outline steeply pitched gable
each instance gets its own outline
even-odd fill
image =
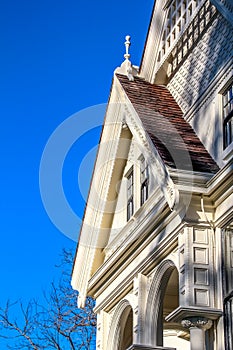
[[[118,79],[130,101],[133,105],[142,122],[144,127],[151,139],[159,154],[166,165],[172,168],[177,168],[181,170],[193,170],[198,172],[215,173],[219,170],[218,166],[207,151],[188,122],[184,120],[182,111],[166,87],[161,85],[153,85],[140,78],[136,77],[131,81],[124,75],[117,74]],[[188,151],[191,161],[191,166],[181,161],[184,159],[183,155]],[[176,155],[175,159],[172,155]]]

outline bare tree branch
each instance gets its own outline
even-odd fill
[[[90,350],[95,348],[93,344],[95,339],[96,317],[93,311],[94,301],[88,297],[85,309],[77,309],[77,293],[70,287],[70,274],[73,256],[71,251],[63,250],[61,262],[57,267],[61,270],[61,277],[59,281],[51,283],[51,287],[49,292],[44,293],[44,299],[42,304],[35,300],[29,301],[26,306],[20,301],[12,303],[8,301],[5,307],[0,309],[0,337],[9,340],[8,349],[30,349],[39,350],[48,349],[65,350],[69,349],[74,350]],[[20,315],[16,319],[14,314]]]

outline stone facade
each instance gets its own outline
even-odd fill
[[[175,0],[170,1],[156,0],[140,70],[131,65],[129,51],[129,37],[127,37],[125,60],[115,73],[100,144],[73,270],[72,287],[79,291],[79,306],[83,308],[87,294],[96,299],[97,327],[97,350],[157,350],[161,349],[194,350],[231,350],[233,346],[233,323],[232,319],[233,303],[233,188],[232,184],[233,162],[233,66],[233,42],[232,38],[233,20],[232,4],[227,0]]]

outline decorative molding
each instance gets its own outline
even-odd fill
[[[195,327],[200,328],[206,330],[210,329],[212,327],[213,323],[213,321],[204,317],[194,316],[182,320],[181,323],[184,328],[188,328]]]

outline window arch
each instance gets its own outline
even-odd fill
[[[108,350],[125,350],[133,344],[133,309],[136,305],[135,295],[128,295],[126,299],[121,300],[117,306],[115,311],[112,317],[112,321],[110,327],[108,338],[107,347]]]
[[[152,281],[150,289],[148,295],[146,311],[146,322],[148,326],[146,330],[145,338],[150,340],[152,346],[163,346],[163,305],[165,294],[166,289],[169,280],[173,272],[178,273],[177,269],[174,263],[170,260],[165,260],[160,264],[154,277]]]

